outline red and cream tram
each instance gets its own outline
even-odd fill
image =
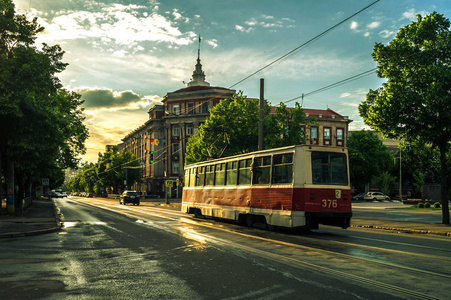
[[[318,228],[318,224],[337,226],[344,228],[350,227],[351,209],[351,198],[349,178],[347,152],[347,148],[339,148],[303,145],[298,145],[255,152],[202,162],[192,164],[185,166],[185,172],[182,205],[182,211],[200,216],[206,216],[246,222],[249,226],[254,222],[265,222],[270,226],[314,229]]]

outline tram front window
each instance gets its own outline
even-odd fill
[[[347,178],[347,164],[346,155],[342,153],[313,152],[312,153],[312,184],[348,185]]]

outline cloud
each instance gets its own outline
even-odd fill
[[[218,45],[218,40],[214,39],[210,40],[209,40],[206,42],[214,48],[216,48]]]
[[[358,22],[352,21],[350,27],[350,29],[357,31],[358,26],[359,26]]]
[[[151,106],[152,104],[160,101],[162,97],[156,96],[148,96],[142,97],[131,91],[120,91],[120,92],[109,89],[86,88],[84,89],[75,89],[75,92],[79,93],[82,97],[81,99],[85,101],[82,106],[89,111],[90,110],[106,109],[113,110],[136,110]]]
[[[346,93],[342,93],[339,97],[341,98],[345,98],[351,96],[351,94],[347,92]]]
[[[92,162],[96,162],[98,157],[99,152],[104,153],[106,145],[118,145],[124,137],[133,130],[139,127],[149,118],[145,111],[123,111],[114,114],[112,118],[111,112],[99,110],[97,111],[85,111],[86,118],[85,123],[88,128],[90,135],[85,144],[88,152],[83,156],[83,160]]]
[[[383,38],[389,38],[395,35],[397,33],[394,31],[388,30],[384,30],[380,32],[379,35]]]
[[[244,27],[239,25],[235,25],[235,29],[242,32],[248,33],[253,30],[255,29],[251,27],[245,29]]]
[[[374,22],[370,23],[366,26],[368,27],[366,28],[373,29],[380,27],[381,23],[376,21]]]
[[[84,114],[86,118],[85,124],[88,128],[90,136],[86,142],[87,152],[83,157],[84,160],[93,162],[97,161],[98,153],[105,151],[105,146],[119,144],[124,137],[133,130],[141,126],[144,122],[148,120],[147,110],[156,103],[161,103],[161,97],[157,96],[141,96],[131,91],[114,91],[109,89],[87,88],[73,89],[82,95],[82,99],[86,101],[83,106],[86,108]]]
[[[80,11],[62,10],[57,12],[51,16],[46,16],[36,11],[31,11],[31,16],[38,16],[38,22],[46,28],[44,32],[38,35],[38,42],[51,44],[58,43],[68,40],[94,38],[98,38],[101,43],[113,42],[120,45],[129,45],[138,42],[146,41],[163,42],[179,45],[187,45],[193,42],[192,38],[193,32],[188,32],[182,33],[176,24],[176,21],[181,20],[185,22],[189,22],[189,18],[185,18],[175,9],[170,16],[164,16],[158,13],[157,9],[150,10],[146,6],[113,4],[101,7],[94,11]]]
[[[266,15],[262,15],[255,18],[251,18],[243,23],[246,25],[235,25],[235,29],[239,31],[247,33],[258,28],[262,28],[271,29],[271,31],[275,32],[277,28],[291,28],[295,27],[293,24],[295,21],[289,18],[282,18],[278,20],[273,16]]]
[[[401,20],[406,19],[407,19],[411,21],[416,21],[416,16],[419,14],[423,16],[427,15],[428,13],[425,11],[415,11],[415,9],[413,8],[406,11],[403,13],[402,14]]]

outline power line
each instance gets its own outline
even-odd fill
[[[363,8],[358,11],[340,22],[321,33],[299,46],[290,51],[263,67],[248,76],[234,84],[229,87],[230,88],[231,88],[245,81],[260,72],[274,64],[284,59],[295,52],[304,47],[315,41],[328,33],[344,23],[358,14],[362,12],[375,4],[381,0],[377,0]]]
[[[292,101],[319,93],[332,88],[342,85],[361,78],[367,76],[371,74],[377,70],[377,68],[374,68],[369,70],[353,76],[347,78],[331,84],[326,86],[302,95],[286,101],[283,103],[287,103]]]

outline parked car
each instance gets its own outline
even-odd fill
[[[371,200],[375,201],[379,201],[390,200],[390,197],[380,192],[368,192],[364,197],[365,200],[367,201],[371,201]]]
[[[125,191],[121,194],[120,199],[120,204],[126,205],[128,203],[133,203],[133,205],[139,205],[140,203],[140,197],[137,191]]]
[[[59,192],[51,191],[50,193],[52,198],[63,198],[63,195],[60,193]]]
[[[366,193],[362,192],[363,193],[360,193],[356,195],[355,194],[352,198],[352,200],[357,201],[364,200],[364,197]]]

